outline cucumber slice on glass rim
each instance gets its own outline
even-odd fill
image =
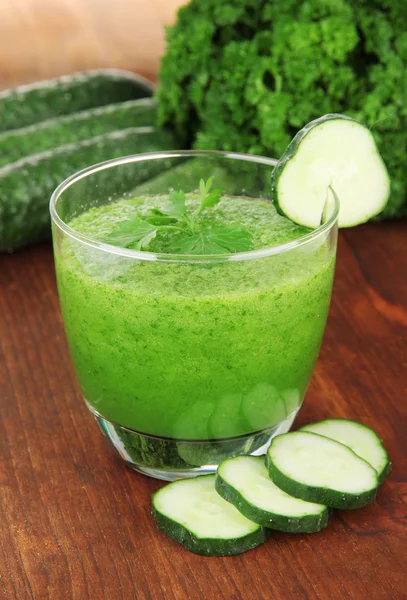
[[[332,418],[302,427],[299,431],[306,431],[324,436],[337,441],[349,447],[356,454],[366,461],[377,471],[380,485],[391,470],[391,464],[387,453],[383,445],[381,440],[375,431],[361,423],[346,419],[338,418]]]
[[[390,193],[390,178],[387,170],[370,129],[355,119],[339,114],[328,114],[311,122],[298,132],[277,164],[272,175],[272,188],[274,200],[282,213],[296,223],[313,229],[318,227],[323,219],[324,209],[331,189],[339,199],[340,207],[338,221],[338,227],[351,227],[365,222],[380,213],[387,203]]]
[[[182,544],[185,548],[197,554],[212,556],[229,556],[239,554],[256,547],[265,541],[270,534],[270,531],[251,521],[244,516],[231,504],[219,496],[215,489],[215,475],[204,475],[189,479],[182,479],[164,486],[153,495],[152,504],[152,514],[159,529],[168,536]]]
[[[266,455],[266,463],[270,476],[274,483],[288,494],[306,501],[323,504],[333,508],[342,509],[351,509],[363,507],[374,500],[379,483],[376,470],[367,462],[358,456],[348,447],[319,434],[301,431],[280,435],[273,439]]]
[[[224,461],[219,465],[215,485],[216,491],[226,500],[231,503],[245,516],[251,520],[264,526],[281,531],[293,533],[317,532],[327,525],[329,516],[329,509],[324,505],[307,502],[289,495],[274,484],[270,478],[262,456],[237,456]]]

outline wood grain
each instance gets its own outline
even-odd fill
[[[159,58],[164,48],[164,26],[173,22],[176,9],[187,0],[0,0],[0,89],[87,69],[112,67],[133,70],[152,80],[156,79]]]
[[[308,396],[296,424],[335,415],[358,419],[375,428],[384,439],[393,462],[393,473],[380,490],[376,503],[362,510],[337,513],[323,533],[310,535],[287,535],[276,533],[265,545],[235,558],[204,558],[191,554],[156,530],[150,514],[151,493],[162,484],[123,467],[107,446],[80,397],[68,353],[57,301],[51,245],[45,244],[0,258],[0,512],[0,599],[5,600],[118,600],[141,599],[270,600],[336,600],[340,599],[401,600],[407,598],[407,402],[407,279],[407,223],[371,224],[341,233],[334,295],[323,348]]]
[[[203,558],[189,553],[156,530],[150,514],[151,493],[162,484],[127,469],[110,451],[82,401],[70,361],[58,306],[51,245],[43,244],[0,259],[0,600],[223,600],[365,600],[407,600],[407,348],[407,222],[368,225],[341,233],[334,295],[322,353],[297,425],[334,415],[358,419],[375,428],[384,439],[393,462],[393,473],[380,490],[376,503],[362,510],[337,513],[323,533],[311,535],[285,535],[277,533],[264,545],[236,558]],[[0,88],[93,67],[119,67],[135,70],[154,80],[159,57],[163,49],[163,23],[172,22],[177,0],[0,0]]]

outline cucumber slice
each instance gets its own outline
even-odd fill
[[[286,405],[280,393],[275,386],[264,382],[258,384],[249,392],[245,396],[242,403],[242,411],[248,425],[253,430],[261,430],[280,423],[285,420],[287,416]]]
[[[210,398],[206,398],[190,406],[182,412],[175,422],[173,429],[173,437],[176,439],[199,439],[206,440],[210,438],[209,431],[209,421],[215,405],[214,401]]]
[[[263,526],[285,532],[317,532],[327,525],[329,516],[327,506],[319,504],[307,502],[289,495],[274,484],[269,477],[263,457],[239,456],[224,461],[219,465],[215,485],[216,491],[226,500],[231,503],[247,518]]]
[[[390,178],[370,130],[358,121],[341,114],[329,114],[311,122],[298,132],[274,169],[272,177],[272,186],[274,198],[281,211],[295,223],[312,228],[318,227],[321,223],[329,189],[333,189],[340,201],[340,208],[338,222],[338,227],[350,227],[365,222],[381,212],[387,203],[390,193]]]
[[[302,427],[299,431],[306,431],[322,435],[339,442],[347,446],[356,454],[366,461],[377,471],[380,484],[391,471],[391,464],[387,453],[380,439],[374,430],[360,423],[346,419],[336,418],[334,419],[329,419]]]
[[[217,399],[214,409],[209,422],[209,430],[212,438],[217,439],[222,438],[226,438],[244,434],[246,430],[241,418],[241,413],[242,393],[229,393]]]
[[[255,547],[264,542],[270,534],[268,530],[244,517],[237,509],[218,495],[215,489],[215,475],[203,475],[192,479],[182,479],[164,486],[153,495],[152,504],[152,514],[159,529],[173,539],[179,542],[187,549],[197,554],[212,556],[229,556],[239,554]]]
[[[365,506],[375,499],[378,482],[377,472],[366,461],[359,457],[348,447],[338,442],[317,434],[303,431],[299,431],[275,437],[266,454],[266,464],[271,478],[277,486],[292,496],[311,502],[323,504],[333,508],[344,509],[351,509]]]
[[[289,388],[281,392],[281,395],[285,403],[287,416],[288,417],[295,415],[298,411],[302,402],[303,395],[301,394],[299,389],[295,388]]]

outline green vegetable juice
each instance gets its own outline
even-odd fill
[[[239,255],[181,258],[174,254],[159,257],[146,253],[137,257],[104,251],[66,237],[56,253],[57,276],[64,321],[74,366],[86,401],[93,410],[109,421],[143,433],[180,439],[221,439],[263,430],[278,425],[297,411],[306,390],[319,350],[329,305],[334,266],[334,250],[323,237],[289,251],[273,255],[263,251]],[[309,232],[276,213],[271,202],[240,197],[224,196],[219,203],[198,217],[200,226],[223,225],[244,227],[251,235],[252,251],[296,240]],[[153,209],[164,209],[169,198],[146,196],[126,199],[88,210],[68,223],[75,231],[102,242],[123,223],[136,215],[145,216]],[[166,253],[173,247],[178,231],[166,230],[156,235],[148,247],[149,252]],[[198,201],[192,194],[187,196],[188,211],[192,211]]]

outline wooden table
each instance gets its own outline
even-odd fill
[[[0,600],[187,600],[270,600],[318,599],[323,600],[407,600],[407,308],[407,222],[359,227],[341,234],[334,296],[322,353],[298,425],[333,415],[359,419],[377,429],[388,447],[393,463],[393,473],[380,490],[377,502],[361,511],[336,513],[325,532],[313,535],[275,535],[263,546],[234,558],[203,558],[189,553],[157,531],[150,515],[151,493],[162,484],[127,469],[110,451],[82,401],[67,350],[56,292],[51,245],[45,244],[0,259]],[[174,10],[183,0],[7,0],[0,0],[0,88],[80,69],[111,66],[133,69],[154,79],[163,45],[162,23],[172,22]]]
[[[206,558],[193,555],[157,531],[150,514],[151,495],[162,483],[135,473],[120,463],[107,446],[81,399],[66,346],[56,291],[51,247],[48,243],[0,258],[0,388],[0,600],[128,600],[132,599],[279,600],[310,599],[402,600],[407,598],[407,338],[407,222],[368,225],[341,233],[334,295],[323,348],[307,398],[296,425],[331,416],[355,418],[375,428],[384,439],[393,462],[393,472],[380,490],[376,502],[362,510],[336,513],[323,533],[308,535],[274,534],[265,545],[240,556],[228,558]]]

